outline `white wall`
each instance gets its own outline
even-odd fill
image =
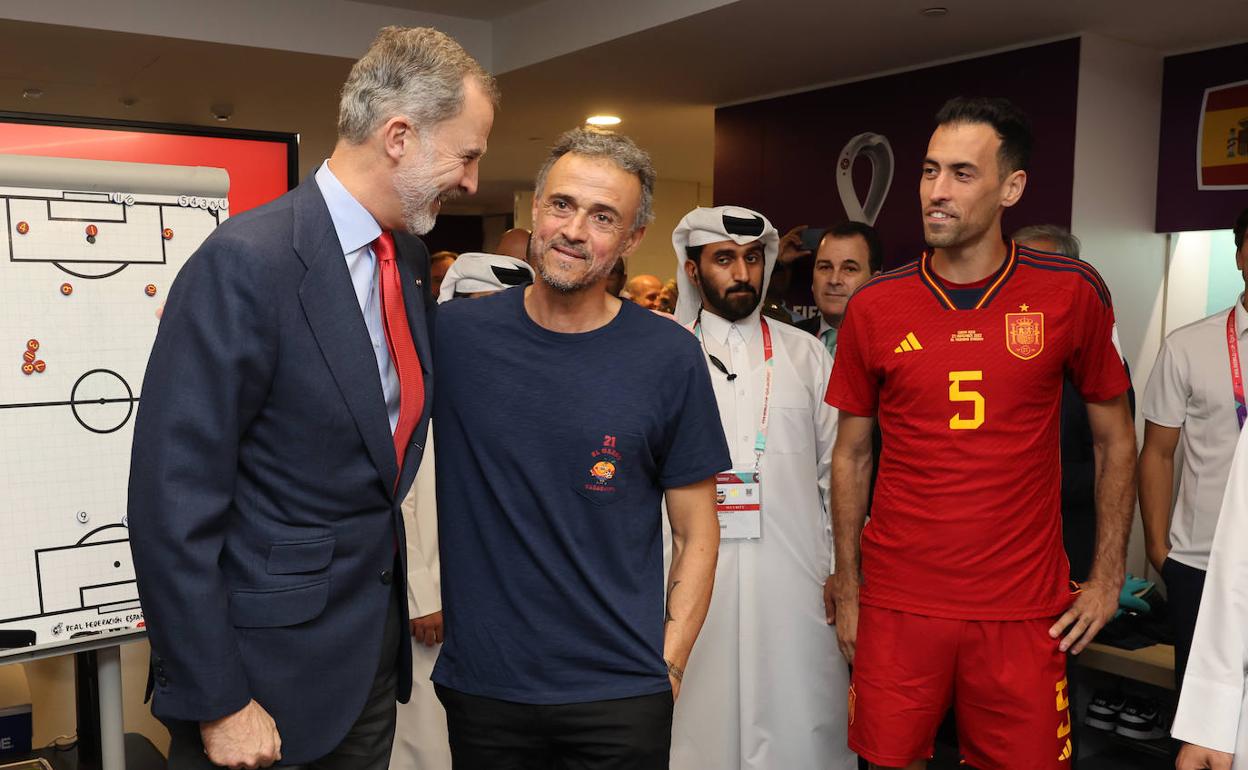
[[[1153,233],[1162,83],[1162,58],[1159,53],[1095,35],[1083,35],[1081,46],[1072,220],[1072,231],[1082,240],[1084,257],[1099,270],[1111,289],[1124,353],[1130,366],[1137,395],[1141,395],[1161,342],[1167,237]],[[1137,513],[1134,524],[1126,569],[1139,576],[1147,573],[1141,524]],[[1138,436],[1142,437],[1142,420],[1137,419]]]

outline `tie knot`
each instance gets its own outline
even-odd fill
[[[379,261],[383,262],[395,260],[395,250],[393,236],[390,231],[383,231],[379,237],[372,244],[373,250]]]

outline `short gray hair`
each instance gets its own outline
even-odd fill
[[[1012,237],[1014,241],[1022,244],[1042,240],[1052,242],[1060,255],[1075,259],[1080,259],[1081,245],[1080,240],[1069,231],[1059,226],[1042,224],[1023,227],[1015,232]]]
[[[364,56],[356,62],[342,88],[338,121],[338,136],[353,144],[362,144],[380,124],[397,115],[408,117],[418,127],[433,126],[458,114],[463,107],[465,78],[474,77],[494,104],[498,99],[495,81],[460,44],[444,33],[430,27],[411,28],[388,26],[381,30]]]
[[[562,156],[572,153],[588,157],[608,159],[623,170],[638,177],[641,187],[640,203],[632,228],[633,233],[653,220],[653,192],[656,174],[649,155],[627,136],[613,132],[579,127],[567,131],[558,138],[536,178],[535,195],[540,199],[550,169]]]

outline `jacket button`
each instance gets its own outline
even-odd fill
[[[380,574],[380,580],[381,584],[386,585],[391,585],[393,578],[391,570],[385,568]]]
[[[168,684],[168,678],[163,674],[161,674],[156,677],[156,683],[162,687],[166,687]]]

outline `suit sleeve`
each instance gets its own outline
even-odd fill
[[[1244,716],[1243,707],[1248,659],[1248,570],[1248,431],[1244,431],[1240,437],[1233,461],[1214,539],[1187,671],[1171,733],[1174,738],[1227,753],[1235,752]]]
[[[262,265],[248,254],[246,244],[218,230],[189,260],[172,287],[145,375],[135,429],[129,487],[128,521],[139,592],[152,649],[152,678],[155,689],[154,713],[161,718],[205,722],[230,714],[245,706],[252,696],[229,612],[228,588],[218,566],[231,517],[237,514],[233,499],[241,439],[264,404],[277,353],[276,309]]]

